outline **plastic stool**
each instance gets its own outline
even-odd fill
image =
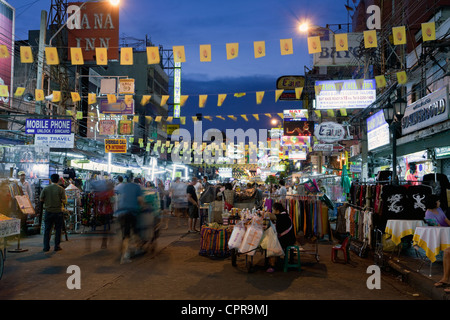
[[[300,250],[299,246],[288,246],[286,249],[284,263],[284,272],[287,272],[288,268],[291,267],[297,267],[299,272],[300,270],[301,272],[300,254]],[[291,264],[289,262],[291,255],[291,249],[295,249],[297,252],[297,263]]]

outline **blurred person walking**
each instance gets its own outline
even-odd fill
[[[50,250],[50,237],[53,226],[55,227],[54,250],[57,251],[62,250],[60,246],[61,234],[63,226],[64,220],[63,216],[64,206],[67,202],[67,197],[64,188],[59,185],[60,178],[58,174],[51,174],[51,184],[43,189],[40,195],[40,201],[43,202],[43,206],[45,210],[44,223],[44,246],[43,251],[46,252]]]
[[[116,188],[116,192],[118,196],[117,207],[115,214],[119,222],[121,228],[122,236],[121,256],[120,263],[122,264],[131,262],[130,256],[131,256],[129,248],[132,234],[136,237],[138,237],[137,222],[137,216],[144,205],[144,201],[139,179],[135,178],[133,182],[119,184]],[[138,250],[142,248],[142,242],[138,238],[137,242]]]
[[[200,231],[196,229],[196,224],[197,220],[199,217],[199,203],[195,187],[198,181],[196,177],[193,177],[191,183],[187,186],[188,210],[188,216],[189,214],[188,223],[188,231],[189,233],[194,232],[198,232]]]
[[[175,217],[177,217],[177,227],[181,227],[181,218],[185,215],[188,208],[187,191],[187,184],[181,181],[179,177],[177,177],[174,182],[171,186],[171,198],[172,198],[171,202]]]

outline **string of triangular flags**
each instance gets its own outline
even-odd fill
[[[423,41],[432,41],[436,40],[435,22],[421,23],[422,37]],[[406,30],[405,26],[392,27],[393,45],[403,45],[407,43]],[[378,47],[377,30],[368,30],[363,32],[365,48],[374,48]],[[60,64],[57,47],[46,47],[44,52],[47,65],[56,65]],[[133,65],[133,47],[120,47],[120,65]],[[160,58],[159,47],[155,46],[146,47],[147,59],[148,64],[160,64]],[[337,33],[334,34],[337,51],[348,51],[348,33]],[[307,40],[308,46],[308,52],[311,54],[322,52],[320,36],[309,36]],[[84,61],[82,48],[70,47],[70,56],[72,65],[83,65]],[[96,60],[97,65],[108,65],[108,49],[103,47],[95,48]],[[20,46],[20,58],[22,63],[33,63],[34,60],[31,46]],[[290,37],[289,39],[280,39],[280,51],[281,55],[289,55],[293,54],[293,41]],[[265,41],[253,41],[254,58],[260,58],[266,56],[266,45]],[[199,57],[201,62],[208,62],[212,61],[210,44],[199,45]],[[239,43],[226,43],[226,48],[227,60],[231,60],[239,57]],[[172,46],[174,61],[182,63],[186,62],[185,46]],[[9,58],[10,54],[6,45],[0,45],[0,58]]]

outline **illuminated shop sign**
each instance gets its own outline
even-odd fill
[[[384,117],[383,111],[379,111],[367,119],[367,133],[368,149],[369,151],[384,145],[389,144],[390,140],[389,133],[389,127]]]
[[[366,79],[364,80],[347,80],[325,81],[316,81],[315,84],[317,89],[316,94],[316,109],[362,109],[367,107],[373,103],[376,99],[376,83],[374,79]]]

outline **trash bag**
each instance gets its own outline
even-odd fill
[[[264,232],[263,237],[260,244],[261,248],[265,249],[266,250],[266,254],[268,257],[275,256],[283,256],[284,254],[283,248],[282,248],[278,239],[277,233],[272,223],[271,223],[270,227],[266,230]]]

